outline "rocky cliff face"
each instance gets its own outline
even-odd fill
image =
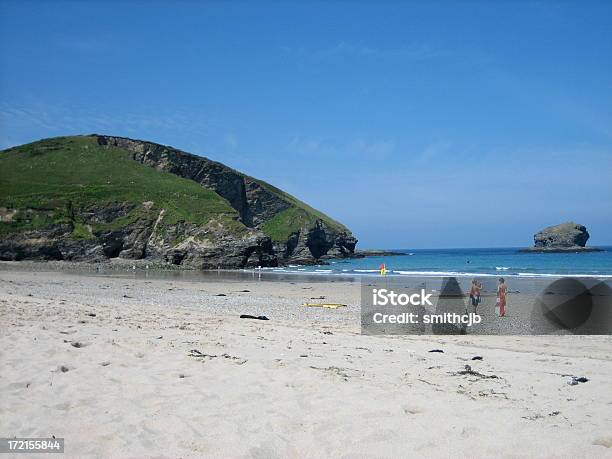
[[[315,263],[326,258],[352,256],[357,241],[346,228],[272,186],[211,160],[158,144],[118,137],[93,136],[51,139],[0,152],[0,238],[0,260],[43,259],[97,261],[113,258],[147,259],[180,265],[184,264],[204,269],[273,266],[285,263]],[[75,168],[70,175],[63,177],[65,167]],[[30,191],[28,181],[35,183]]]
[[[276,243],[274,247],[281,260],[288,260],[293,263],[304,264],[310,264],[320,259],[341,258],[353,257],[357,240],[353,237],[344,233],[337,233],[330,229],[321,221],[317,221],[313,227],[303,229],[291,235],[286,242]]]
[[[170,224],[159,224],[163,219],[165,211],[147,210],[144,206],[136,209],[130,205],[100,205],[74,210],[73,220],[44,227],[0,235],[0,260],[60,260],[98,262],[116,258],[139,260],[144,259],[178,265],[183,264],[203,269],[254,267],[259,266],[278,266],[278,260],[269,238],[256,232],[247,232],[239,236],[228,233],[221,223],[214,220],[205,225],[181,222]],[[104,229],[105,226],[120,219],[128,218],[136,210],[140,214],[137,219],[121,227]],[[79,228],[85,228],[86,234],[81,238],[77,233]]]
[[[212,190],[227,200],[234,209],[239,212],[241,223],[250,228],[261,229],[262,225],[293,205],[292,200],[284,195],[281,191],[217,162],[169,147],[149,142],[120,137],[96,135],[99,145],[121,148],[131,152],[134,160],[142,164],[192,180],[204,187]],[[273,247],[273,252],[281,263],[314,263],[323,258],[349,257],[353,254],[357,241],[348,230],[335,228],[317,218],[312,224],[298,228],[282,241],[276,241]]]
[[[593,248],[586,248],[586,243],[590,236],[585,226],[572,222],[568,222],[545,228],[534,235],[534,247],[524,250],[527,251],[553,252],[570,251],[594,251],[599,249]]]
[[[130,152],[134,160],[142,164],[192,180],[204,187],[212,190],[227,200],[233,208],[238,211],[243,223],[252,221],[246,195],[245,181],[240,173],[220,163],[166,146],[144,141],[136,140],[127,138],[96,135],[98,145],[116,147]]]

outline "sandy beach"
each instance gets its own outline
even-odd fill
[[[442,457],[612,457],[612,338],[607,336],[360,336],[360,283],[308,281],[298,278],[279,281],[214,277],[198,282],[186,279],[7,270],[0,271],[0,437],[64,437],[66,457]],[[302,303],[322,299],[348,305],[338,309],[304,308]],[[239,314],[266,315],[270,321],[239,319]],[[568,384],[574,375],[588,377],[587,383]]]

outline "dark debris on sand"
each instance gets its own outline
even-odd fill
[[[245,314],[243,314],[239,316],[241,319],[249,319],[264,320],[266,321],[270,319],[265,316],[256,316]]]
[[[485,379],[499,379],[498,375],[493,374],[489,375],[486,375],[477,371],[473,370],[470,365],[465,365],[464,370],[461,370],[457,372],[450,372],[450,374],[454,376],[463,375],[467,375],[474,376]]]
[[[580,383],[585,383],[589,381],[589,379],[583,376],[579,377],[575,376],[572,376],[572,378],[569,382],[568,380],[568,385],[573,385],[571,386],[577,385]]]

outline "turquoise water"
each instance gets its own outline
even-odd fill
[[[600,252],[570,253],[521,253],[518,248],[444,249],[409,249],[393,250],[406,254],[399,256],[370,257],[358,259],[338,260],[330,260],[328,265],[322,265],[305,267],[291,266],[280,268],[269,268],[273,271],[325,274],[377,274],[380,264],[385,263],[389,275],[481,275],[538,277],[566,275],[571,276],[583,276],[612,277],[612,247],[601,247],[606,251]]]

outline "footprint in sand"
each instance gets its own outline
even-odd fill
[[[8,389],[18,389],[29,388],[31,384],[31,382],[27,381],[29,382],[19,382],[11,383],[6,386],[4,386]]]
[[[69,401],[65,401],[67,402],[63,402],[55,405],[52,407],[58,410],[65,411],[66,411],[70,410],[72,407],[72,403]]]
[[[591,443],[594,445],[598,446],[602,446],[606,448],[612,448],[612,436],[610,437],[601,437],[596,439]]]
[[[423,413],[423,411],[421,408],[409,405],[405,405],[402,407],[404,414],[410,415],[414,415]]]
[[[249,452],[252,459],[262,459],[266,458],[268,459],[272,459],[280,457],[276,452],[273,447],[261,446],[257,447],[251,448]]]

